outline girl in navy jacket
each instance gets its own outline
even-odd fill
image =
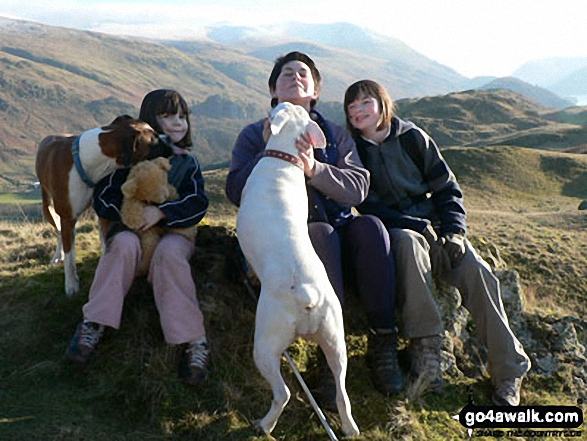
[[[204,326],[203,316],[196,297],[196,289],[189,262],[196,245],[181,234],[168,233],[163,236],[158,244],[150,264],[148,279],[152,284],[155,299],[165,340],[169,344],[180,345],[182,353],[179,369],[179,376],[189,384],[197,385],[204,381],[208,373],[209,349]],[[143,212],[144,223],[139,230],[146,230],[155,225],[180,228],[193,226],[200,222],[206,213],[208,205],[201,168],[196,157],[187,151],[192,145],[188,105],[177,91],[162,89],[153,91],[146,95],[142,103],[139,118],[148,123],[161,135],[167,137],[173,146],[174,154],[170,159],[171,167],[167,180],[176,188],[179,195],[178,199],[160,204],[147,206]],[[119,329],[124,299],[135,277],[141,254],[139,237],[131,230],[118,228],[116,233],[109,239],[107,248],[99,262],[89,294],[89,301],[83,306],[84,320],[79,326],[66,352],[67,358],[84,365],[91,358],[105,326]],[[121,187],[131,169],[119,169],[96,184],[94,192],[94,207],[98,216],[119,225],[121,221],[120,210],[123,198]]]

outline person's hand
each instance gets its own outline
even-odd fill
[[[308,132],[304,132],[297,138],[295,146],[298,151],[298,155],[302,161],[304,168],[304,173],[307,177],[312,178],[315,172],[314,145],[310,135]]]
[[[444,238],[439,238],[431,225],[428,225],[422,233],[421,233],[429,244],[430,249],[429,253],[431,262],[432,272],[435,277],[441,276],[451,270],[451,261],[447,251],[444,247]]]
[[[155,206],[148,205],[144,208],[143,213],[143,218],[144,222],[142,226],[137,230],[143,232],[147,230],[156,224],[162,219],[166,217],[162,210]]]
[[[263,139],[266,146],[268,142],[271,135],[270,123],[269,118],[265,118],[263,121]]]
[[[459,265],[466,252],[464,235],[455,233],[449,233],[444,235],[444,248],[447,252],[450,259],[452,268],[454,268]]]

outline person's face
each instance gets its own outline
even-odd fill
[[[163,132],[165,134],[170,137],[171,141],[174,143],[181,141],[185,136],[188,129],[188,125],[187,121],[186,116],[180,109],[177,113],[173,114],[162,114],[157,116],[157,121]]]
[[[361,94],[356,99],[347,106],[347,112],[350,124],[359,131],[363,132],[367,130],[371,131],[376,129],[379,124],[381,117],[381,109],[377,99],[369,95]]]
[[[276,81],[275,89],[270,91],[272,98],[277,98],[278,102],[288,102],[309,108],[311,101],[317,99],[318,93],[315,89],[315,83],[310,68],[304,63],[296,59],[285,64],[282,68],[281,72]]]

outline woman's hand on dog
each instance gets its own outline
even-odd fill
[[[298,151],[298,155],[302,161],[304,167],[304,171],[305,175],[309,178],[313,178],[315,171],[314,146],[310,135],[306,131],[297,138],[295,146]]]

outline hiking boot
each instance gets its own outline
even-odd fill
[[[311,390],[312,395],[321,409],[333,412],[337,412],[336,395],[336,384],[335,379],[324,355],[322,350],[318,349],[318,374],[314,384]]]
[[[202,337],[201,339],[188,343],[181,346],[181,357],[179,365],[179,376],[182,381],[194,386],[199,386],[205,381],[209,372],[209,366],[210,352],[206,337]]]
[[[522,381],[523,377],[517,377],[513,378],[510,378],[494,381],[494,390],[491,397],[494,404],[498,406],[518,406],[520,402],[520,394]]]
[[[75,333],[66,351],[66,357],[70,360],[80,364],[86,364],[92,357],[96,346],[103,333],[104,326],[97,323],[86,321],[79,324]]]
[[[368,346],[366,354],[366,360],[370,370],[371,381],[377,390],[384,395],[389,396],[397,394],[403,389],[404,383],[402,372],[399,366],[396,352],[397,338],[397,333],[392,330],[370,330],[371,332],[368,337]]]
[[[411,364],[411,372],[416,381],[421,380],[426,390],[437,392],[441,390],[443,386],[440,352],[442,341],[442,336],[438,335],[412,339],[410,348]]]

